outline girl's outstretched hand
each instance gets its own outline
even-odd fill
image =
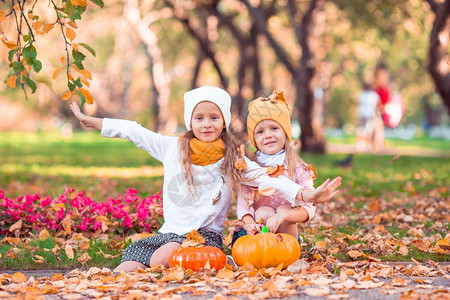
[[[328,179],[313,191],[304,190],[300,192],[300,199],[308,202],[319,203],[325,202],[329,200],[341,191],[336,190],[341,184],[341,177],[337,177],[331,181]]]
[[[98,130],[101,130],[103,121],[103,119],[88,116],[82,113],[77,103],[76,102],[72,102],[69,106],[72,111],[77,119],[79,120],[81,125],[88,128],[94,128]]]

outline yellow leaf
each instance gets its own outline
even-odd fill
[[[53,206],[53,209],[58,212],[59,212],[61,208],[65,208],[65,207],[64,203],[57,203],[57,204]]]
[[[78,44],[74,43],[72,43],[72,46],[75,51],[78,51]]]
[[[315,244],[317,248],[317,249],[321,251],[325,251],[327,247],[326,243],[323,241],[319,241]]]
[[[32,27],[36,30],[38,30],[42,25],[42,21],[40,20],[38,20],[32,23]]]
[[[402,255],[403,256],[407,256],[409,252],[408,248],[405,246],[400,246],[400,249],[399,247],[398,253]]]
[[[85,86],[90,87],[90,84],[88,80],[83,77],[80,77],[80,80]]]
[[[218,278],[223,279],[233,279],[235,275],[235,273],[231,270],[225,268],[221,270],[216,274],[217,279]]]
[[[62,97],[62,100],[65,101],[70,99],[72,94],[70,91],[68,91],[64,93]]]
[[[90,80],[92,80],[92,77],[90,71],[86,70],[87,69],[81,70],[75,65],[74,66],[75,70],[81,74],[85,77],[89,79]]]
[[[12,281],[15,283],[22,283],[26,281],[27,279],[26,275],[24,275],[24,274],[20,272],[15,272],[17,273],[14,273],[12,277]]]
[[[450,245],[449,240],[446,239],[442,239],[438,241],[432,249],[433,252],[441,254],[450,254]]]
[[[277,177],[284,174],[286,170],[285,166],[283,165],[278,165],[277,163],[277,167],[268,167],[266,171],[266,172],[269,176],[270,177],[276,178]]]
[[[247,164],[243,158],[240,158],[236,160],[234,164],[236,169],[240,170],[244,170],[247,166]]]
[[[61,56],[61,58],[60,58],[63,64],[64,63],[65,65],[65,56]]]
[[[0,242],[1,243],[7,243],[11,245],[17,245],[21,243],[20,239],[18,238],[8,237],[3,238]]]
[[[55,79],[64,67],[59,67],[61,68],[57,68],[54,72],[52,76],[53,79]]]
[[[191,231],[186,235],[186,239],[183,242],[181,246],[182,247],[191,247],[203,244],[206,242],[204,238],[203,238],[195,229]]]
[[[429,249],[431,245],[431,242],[425,240],[419,239],[417,239],[413,241],[412,240],[411,245],[416,247],[419,250],[423,252],[428,252]]]
[[[88,104],[93,104],[94,101],[93,98],[90,93],[86,89],[80,88],[79,87],[79,91],[85,96],[86,102]]]
[[[20,230],[22,228],[22,224],[23,222],[21,218],[20,220],[15,223],[12,225],[11,226],[9,229],[10,232],[12,232]]]
[[[2,37],[1,39],[2,41],[8,49],[13,49],[17,48],[17,44],[15,42],[9,41],[6,40],[5,37]]]
[[[37,263],[42,264],[44,262],[44,258],[42,256],[36,255],[33,257],[32,256],[32,260]]]
[[[0,23],[4,22],[6,20],[6,16],[4,14],[0,14]]]
[[[380,208],[379,203],[378,201],[376,201],[372,202],[369,206],[369,210],[372,214],[373,213],[377,212]]]
[[[63,222],[64,232],[69,235],[71,234],[71,224],[70,215],[68,215],[64,218]]]
[[[16,88],[16,76],[14,75],[10,75],[12,76],[8,77],[7,81],[7,85],[11,88]]]
[[[317,253],[313,255],[313,258],[316,260],[322,261],[323,259],[321,255]]]
[[[78,0],[77,2],[78,6],[85,7],[86,5],[86,0]]]
[[[28,18],[31,19],[34,17],[33,13],[29,12],[28,14]]]
[[[47,33],[54,28],[54,25],[52,24],[45,24],[43,28],[43,32],[46,33]]]
[[[310,170],[311,175],[312,179],[316,179],[317,177],[317,173],[315,167],[311,164],[309,164]]]
[[[64,275],[61,273],[57,273],[53,275],[52,275],[50,279],[51,281],[55,281],[64,280]]]
[[[87,252],[86,252],[77,259],[81,264],[82,262],[82,266],[83,265],[87,262],[92,259],[88,254]]]
[[[12,7],[16,10],[20,10],[20,6],[19,5],[15,5]]]
[[[75,39],[76,35],[75,31],[70,28],[66,28],[66,35],[72,42]]]
[[[68,20],[68,24],[72,27],[75,28],[77,28],[77,27],[76,23],[70,20],[69,22]]]
[[[168,282],[173,281],[180,282],[182,281],[184,277],[184,273],[183,269],[179,268],[167,272],[160,280],[159,278],[159,282]]]
[[[49,238],[50,236],[49,232],[45,229],[43,229],[39,234],[39,238],[38,236],[39,241],[43,241]]]
[[[358,250],[351,250],[347,252],[348,255],[354,259],[360,257],[360,256],[364,256],[366,255],[362,252]]]
[[[65,248],[65,252],[68,258],[72,260],[74,259],[74,255],[72,247],[68,244],[66,244]]]

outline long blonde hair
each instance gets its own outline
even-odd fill
[[[297,166],[304,163],[304,162],[297,154],[295,150],[291,145],[292,141],[291,144],[288,139],[286,139],[284,148],[285,150],[285,156],[286,166],[288,174],[288,176],[292,181],[296,181],[296,172]]]
[[[242,172],[235,167],[235,162],[239,155],[238,148],[240,144],[238,139],[224,128],[220,136],[224,143],[224,160],[221,166],[221,170],[231,194],[232,199],[236,199],[238,194],[242,194],[241,183],[248,181],[244,177]],[[193,131],[189,130],[182,135],[180,145],[182,165],[185,171],[185,177],[187,181],[189,191],[192,196],[192,188],[196,194],[196,187],[193,182],[192,169],[192,162],[190,154],[190,140],[195,137]]]

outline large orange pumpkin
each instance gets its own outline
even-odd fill
[[[186,270],[189,269],[196,271],[205,267],[209,262],[209,267],[218,270],[222,269],[225,265],[226,261],[226,256],[223,251],[216,247],[210,246],[197,246],[193,247],[180,247],[173,252],[169,258],[169,267],[181,267]]]
[[[246,263],[250,263],[257,269],[263,268],[276,267],[281,264],[283,264],[283,268],[285,268],[300,258],[301,248],[297,240],[291,234],[280,233],[276,234],[267,232],[263,232],[255,235],[249,235],[243,236],[236,240],[232,248],[232,256],[235,262],[239,267]]]
[[[216,247],[210,246],[204,246],[206,240],[195,230],[193,230],[187,234],[186,239],[180,247],[173,251],[169,258],[169,267],[181,267],[186,270],[190,269],[194,271],[207,267],[209,265],[209,269],[215,268],[215,270],[219,270],[224,267],[227,259],[223,251]]]

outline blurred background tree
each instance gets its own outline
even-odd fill
[[[227,0],[128,0],[124,1],[108,0],[103,9],[88,9],[78,23],[77,40],[88,42],[96,52],[96,57],[86,56],[84,64],[91,71],[92,79],[89,89],[95,104],[84,106],[85,112],[101,116],[134,119],[148,127],[164,133],[182,132],[182,98],[185,91],[200,85],[215,85],[225,87],[233,97],[233,126],[236,131],[244,131],[247,102],[257,97],[269,95],[274,88],[284,90],[295,119],[302,127],[302,150],[306,152],[325,152],[325,128],[356,124],[356,101],[363,80],[370,81],[375,67],[381,63],[388,69],[392,86],[402,94],[408,106],[402,124],[414,123],[419,124],[426,118],[424,111],[424,100],[437,98],[448,106],[449,73],[448,69],[449,7],[450,0],[441,1],[399,0],[382,1],[344,0],[336,1],[314,0],[309,1]],[[9,119],[17,115],[10,113],[19,108],[31,117],[14,122],[4,118],[0,129],[20,129],[20,124],[36,120],[47,125],[52,117],[72,121],[65,102],[60,99],[67,87],[61,77],[52,80],[51,75],[59,63],[59,57],[64,54],[64,43],[56,31],[52,31],[35,42],[43,68],[36,76],[37,91],[26,100],[20,91],[9,88],[5,81],[0,88],[0,114],[8,108]],[[8,49],[0,47],[2,70],[6,70],[8,63]],[[8,26],[7,20],[2,22],[2,34],[12,34],[14,27]],[[27,128],[36,128],[36,121]],[[43,15],[46,7],[40,8]]]

